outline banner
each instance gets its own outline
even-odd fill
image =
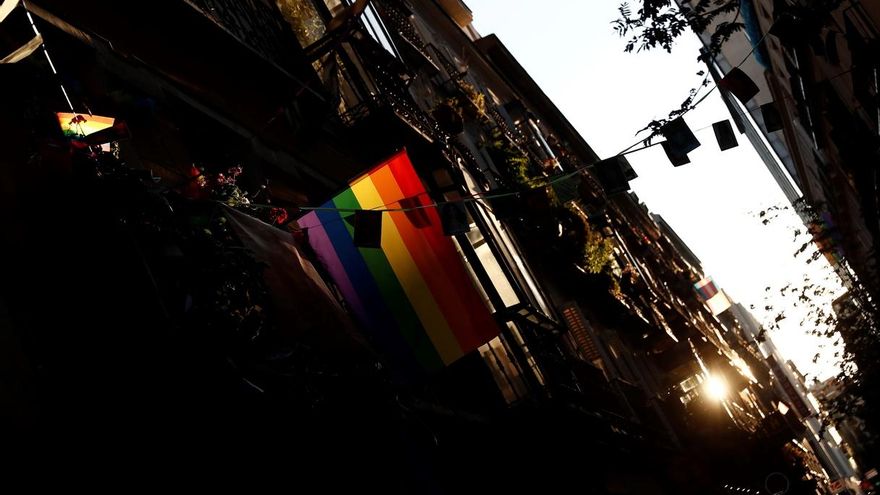
[[[703,301],[707,301],[717,294],[718,290],[713,281],[711,277],[707,277],[694,284],[695,291],[696,290]]]
[[[95,115],[89,115],[76,113],[58,112],[56,115],[60,126],[65,136],[75,138],[81,138],[114,126],[115,118]]]
[[[279,338],[284,342],[290,340],[307,344],[314,350],[345,360],[355,359],[368,355],[368,347],[356,329],[352,318],[344,310],[317,271],[296,245],[290,233],[267,224],[240,211],[224,205],[219,208],[236,235],[257,260],[265,265],[263,276],[273,303]]]
[[[728,310],[732,305],[724,290],[720,290],[705,302],[714,316],[716,316]]]
[[[382,211],[381,240],[378,248],[356,247],[353,241],[355,226],[346,219],[357,209],[396,209],[429,204],[426,191],[404,150],[352,182],[349,188],[338,194],[319,209],[303,216],[298,223],[306,231],[309,243],[335,283],[351,310],[372,334],[377,344],[393,357],[427,370],[435,370],[451,363],[497,336],[499,330],[469,275],[451,238],[443,235],[441,218],[433,205],[411,211]]]

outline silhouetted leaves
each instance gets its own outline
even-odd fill
[[[711,38],[710,47],[715,53],[732,34],[744,28],[738,16],[739,0],[699,0],[690,5],[678,6],[669,0],[642,0],[640,9],[634,12],[628,3],[622,3],[618,8],[619,18],[612,22],[614,30],[622,37],[628,37],[624,50],[628,52],[648,50],[658,47],[670,53],[675,40],[689,28],[698,33],[702,33],[714,22],[730,13],[737,12],[733,20],[717,22]]]
[[[827,424],[835,423],[847,418],[854,418],[855,423],[870,433],[878,426],[870,421],[877,416],[880,397],[877,387],[880,382],[880,332],[877,327],[878,309],[864,288],[853,278],[848,279],[848,299],[837,301],[835,309],[830,308],[828,300],[833,294],[826,282],[813,280],[809,274],[804,274],[801,283],[780,288],[779,296],[792,298],[788,307],[799,309],[798,324],[806,332],[812,335],[832,339],[833,357],[839,361],[842,370],[837,378],[843,385],[845,392],[825,406],[823,421]],[[809,265],[835,249],[834,234],[822,215],[826,207],[822,204],[810,205],[803,199],[792,204],[794,209],[808,230],[793,229],[794,243],[801,243],[793,255]],[[758,213],[757,217],[767,226],[789,207],[773,206]],[[786,318],[786,313],[780,309],[769,326],[768,331],[776,330]],[[811,361],[820,363],[822,354],[818,351]],[[775,308],[768,304],[763,308],[771,315]],[[846,272],[845,260],[837,273]]]

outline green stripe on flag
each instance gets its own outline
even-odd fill
[[[385,254],[381,249],[369,248],[359,248],[360,253],[364,259],[378,286],[384,300],[390,309],[398,323],[405,339],[413,351],[418,361],[429,371],[437,370],[444,366],[439,354],[429,338],[408,298],[394,272]],[[340,209],[360,209],[361,205],[350,188],[333,198],[334,205]],[[352,238],[355,228],[346,221],[342,221]],[[387,222],[389,218],[383,218],[383,222]]]

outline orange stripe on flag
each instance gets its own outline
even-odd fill
[[[498,335],[498,327],[475,287],[452,240],[440,231],[441,220],[435,208],[424,208],[424,212],[433,227],[419,229],[419,233],[430,247],[438,261],[437,270],[443,271],[456,289],[456,295],[464,306],[462,327],[455,329],[464,353],[477,348]],[[425,190],[406,153],[401,152],[390,159],[387,163],[403,196],[412,197],[423,195]]]
[[[420,267],[413,257],[414,253],[407,247],[401,234],[394,222],[384,221],[382,231],[382,248],[395,274],[428,335],[444,362],[448,364],[462,356],[462,350],[431,290]],[[381,207],[385,204],[376,187],[374,178],[381,169],[351,184],[351,189],[363,209],[369,209]]]

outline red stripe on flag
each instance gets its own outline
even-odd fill
[[[455,323],[451,325],[463,352],[468,352],[484,344],[499,334],[498,327],[476,289],[471,278],[465,270],[463,263],[451,239],[443,235],[440,229],[441,221],[435,208],[425,208],[425,212],[431,224],[431,228],[415,229],[409,232],[412,236],[411,242],[416,242],[415,237],[422,237],[421,245],[428,247],[433,253],[436,265],[427,268],[427,272],[442,272],[448,280],[447,290],[452,290],[455,298],[460,302],[454,314],[446,314],[447,318],[453,319]],[[394,156],[387,162],[390,169],[403,197],[411,197],[425,194],[425,190],[405,151]],[[444,304],[450,303],[444,297]]]
[[[460,345],[464,342],[468,342],[472,329],[468,309],[459,296],[460,290],[447,275],[446,268],[435,253],[436,246],[432,245],[422,234],[423,231],[438,229],[436,225],[423,229],[416,228],[409,217],[403,212],[390,212],[389,214],[432,295]],[[405,196],[397,184],[391,169],[386,167],[378,170],[370,176],[384,203],[395,203]]]

